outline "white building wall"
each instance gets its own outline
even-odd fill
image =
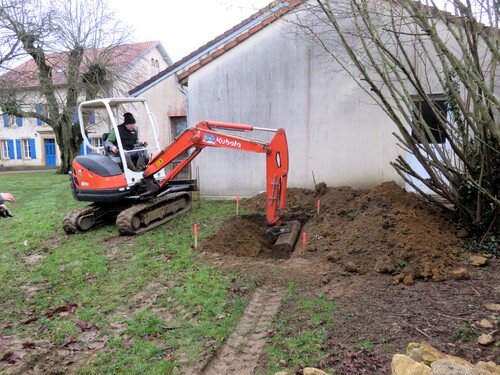
[[[153,113],[157,122],[161,147],[166,147],[172,140],[172,118],[186,116],[186,97],[180,90],[174,75],[170,76],[138,96],[146,98],[148,106]],[[152,140],[152,135],[144,132],[140,134],[141,139]],[[145,113],[138,112],[138,121],[146,121]]]
[[[395,127],[387,117],[350,78],[332,70],[327,61],[320,57],[316,47],[307,43],[304,39],[298,38],[279,21],[270,25],[190,76],[189,81],[189,126],[205,120],[241,123],[273,128],[283,127],[287,132],[290,160],[289,187],[311,188],[316,183],[323,181],[329,186],[371,187],[384,181],[393,180],[402,185],[402,181],[389,164],[397,155],[396,141],[393,134]],[[265,189],[265,156],[226,149],[205,149],[193,163],[193,169],[198,172],[202,194],[210,196],[251,196]]]

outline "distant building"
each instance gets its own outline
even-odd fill
[[[4,113],[0,119],[0,166],[4,169],[15,169],[53,167],[57,167],[60,163],[59,151],[53,130],[39,119],[14,117]],[[116,77],[120,77],[119,84],[111,83],[109,90],[114,95],[126,95],[127,91],[170,66],[172,62],[165,49],[159,41],[119,45],[114,51],[114,55],[111,61]],[[37,68],[34,61],[30,59],[0,77],[2,81],[9,82],[13,96],[26,98],[23,102],[30,103],[38,113],[43,113],[47,108],[39,86]],[[53,68],[53,82],[60,87],[59,94],[64,96],[66,85],[67,54],[63,53],[47,54],[47,60]],[[89,120],[93,130],[89,136],[93,144],[99,147],[102,143],[102,135],[109,131],[107,124],[102,124],[94,116]],[[77,112],[72,118],[77,121]],[[89,49],[85,54],[92,54]]]

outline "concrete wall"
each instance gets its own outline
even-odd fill
[[[189,125],[193,125],[202,120],[209,120],[242,123],[271,128],[284,127],[288,137],[290,161],[289,187],[301,187],[310,188],[314,186],[313,173],[316,183],[323,181],[329,186],[349,185],[357,188],[374,186],[384,181],[394,180],[403,185],[402,181],[389,164],[398,154],[393,132],[396,128],[387,117],[350,78],[329,69],[328,61],[320,57],[316,47],[297,37],[286,23],[279,21],[268,26],[235,48],[227,52],[189,77]],[[193,170],[198,172],[202,194],[210,196],[251,196],[265,189],[265,157],[260,154],[254,154],[225,149],[205,149],[193,163]],[[261,139],[270,139],[265,133]]]

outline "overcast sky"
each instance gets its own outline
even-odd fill
[[[269,4],[272,0],[165,0],[161,1],[155,0],[108,0],[110,6],[116,13],[117,17],[126,23],[131,25],[135,31],[133,36],[136,42],[160,40],[171,58],[175,62],[227,30]]]

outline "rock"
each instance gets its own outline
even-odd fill
[[[446,277],[445,276],[439,269],[435,268],[434,267],[431,271],[432,275],[432,280],[436,282],[439,282],[446,281]]]
[[[393,284],[397,284],[402,281],[405,277],[405,274],[404,273],[400,273],[394,276],[393,277]]]
[[[489,259],[493,258],[493,254],[481,253],[479,255]]]
[[[493,324],[488,320],[486,319],[482,319],[479,323],[479,325],[483,328],[489,329],[493,328]]]
[[[334,253],[335,252],[330,252],[326,257],[327,260],[332,263],[338,262],[340,260],[340,256],[339,255]]]
[[[482,334],[478,339],[478,343],[481,345],[486,346],[490,344],[494,341],[493,336],[489,334]]]
[[[403,282],[406,286],[410,286],[414,284],[414,280],[412,275],[406,275],[403,280]]]
[[[488,262],[488,260],[486,257],[478,255],[471,255],[469,259],[469,263],[474,266],[479,267],[485,266]]]
[[[315,190],[318,195],[323,195],[328,191],[327,186],[325,182],[320,182],[315,186]]]
[[[425,343],[409,343],[406,352],[407,355],[395,355],[391,365],[393,370],[392,375],[418,375],[422,374],[435,375],[500,375],[500,367],[493,362],[479,362],[475,365],[461,358],[441,353],[431,346]],[[416,364],[424,365],[426,367],[418,367]]]
[[[422,363],[420,363],[407,356],[400,354],[395,354],[392,359],[391,366],[392,371],[392,375],[428,375],[431,371],[430,367]]]
[[[375,269],[378,273],[391,274],[396,270],[396,267],[393,262],[389,259],[379,259],[376,263],[375,265]]]
[[[490,310],[495,311],[500,311],[500,304],[494,303],[489,303],[485,304],[485,307]]]
[[[321,370],[314,368],[307,367],[303,369],[303,374],[306,375],[328,375],[327,373]]]
[[[483,362],[481,361],[476,364],[475,369],[475,375],[496,375],[500,374],[500,365],[497,365],[493,362]]]
[[[425,343],[410,343],[407,347],[407,355],[413,358],[421,356],[423,363],[430,366],[430,364],[440,359],[445,359],[453,361],[464,364],[464,365],[471,366],[471,363],[461,358],[445,354],[442,353],[430,345]],[[413,354],[414,350],[418,350],[417,354]]]
[[[418,362],[422,362],[423,360],[421,344],[419,343],[409,343],[407,346],[406,355]]]
[[[346,272],[357,273],[359,269],[357,265],[353,262],[349,261],[345,263],[344,268],[344,269]]]
[[[431,364],[432,371],[431,374],[434,375],[468,375],[473,374],[471,370],[472,366],[468,366],[462,363],[455,362],[451,360],[445,359],[441,359],[436,361]]]
[[[469,272],[466,268],[461,267],[453,270],[450,273],[452,278],[456,280],[469,280],[471,276]]]

